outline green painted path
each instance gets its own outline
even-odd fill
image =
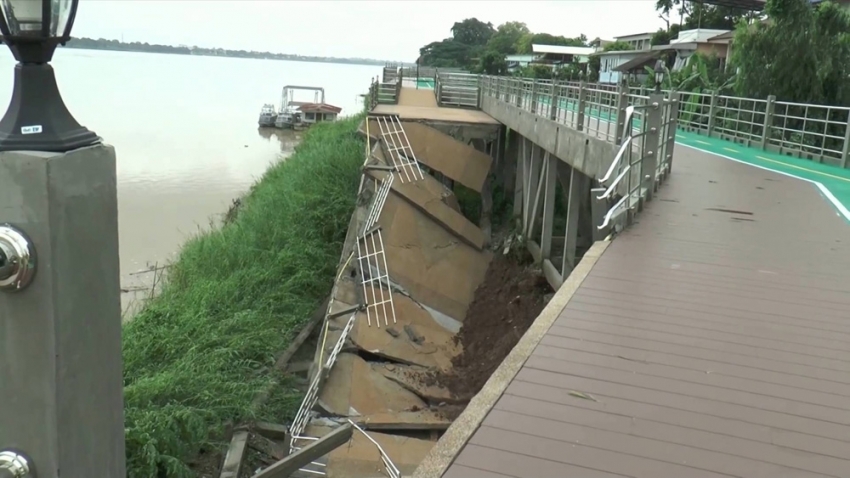
[[[676,136],[676,142],[681,145],[750,165],[813,183],[845,219],[850,223],[850,170],[801,159],[742,145],[726,140],[709,137],[688,131],[678,130]],[[588,107],[585,111],[586,115],[599,118],[608,122],[613,118],[610,112]],[[577,110],[576,102],[561,98],[560,103],[561,108],[573,111]],[[640,119],[632,121],[636,128],[640,127]],[[543,98],[543,104],[548,103],[548,98]]]

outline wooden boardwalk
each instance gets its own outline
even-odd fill
[[[736,477],[757,478],[850,477],[850,227],[812,184],[679,146],[676,151],[671,178],[637,218],[638,223],[613,240],[443,477],[448,478],[582,478],[605,477],[666,478]]]
[[[455,123],[478,124],[492,126],[500,126],[499,122],[480,110],[455,108],[451,107],[438,107],[433,89],[418,89],[410,87],[401,87],[398,105],[385,104],[377,105],[370,113],[378,115],[398,115],[401,120],[420,120]]]

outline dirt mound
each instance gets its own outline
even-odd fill
[[[545,307],[545,296],[553,292],[544,277],[525,260],[518,260],[516,256],[497,254],[491,263],[484,281],[478,288],[461,329],[455,339],[462,347],[462,353],[454,358],[452,371],[433,374],[430,379],[449,390],[458,400],[467,401],[477,393]]]

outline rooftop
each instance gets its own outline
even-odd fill
[[[564,46],[534,44],[532,44],[533,53],[573,55],[580,56],[586,56],[595,52],[595,48],[591,47]]]

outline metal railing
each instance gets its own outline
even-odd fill
[[[443,71],[438,69],[436,72],[435,91],[438,105],[443,106],[449,106],[479,108],[479,75],[449,71]]]
[[[372,80],[369,91],[370,99],[370,110],[379,104],[397,104],[399,99],[401,86],[402,84],[401,77],[396,77],[389,82],[380,81],[377,77]]]
[[[662,90],[668,97],[680,99],[677,121],[682,129],[775,152],[846,168],[850,159],[850,107],[808,104],[778,101],[774,95],[764,99],[746,98],[720,94],[713,92],[694,92]],[[645,98],[649,90],[644,87],[613,85],[484,75],[477,77],[483,93],[567,124],[575,123],[578,101],[583,98],[585,109],[581,111],[593,120],[585,132],[612,142],[620,137],[611,125],[620,110],[629,105],[639,105],[640,98]],[[474,82],[466,77],[464,86],[471,88]],[[629,100],[624,104],[618,101],[623,95]],[[551,102],[552,97],[558,97],[558,102]]]
[[[678,95],[674,92],[669,98],[659,91],[646,96],[623,88],[615,89],[606,86],[575,83],[560,83],[555,81],[483,76],[480,80],[481,96],[497,99],[605,141],[616,144],[619,148],[608,169],[598,180],[598,187],[593,188],[592,207],[599,211],[596,224],[599,231],[619,230],[632,222],[635,212],[641,210],[645,201],[650,200],[657,188],[666,178],[671,170],[679,112]]]

